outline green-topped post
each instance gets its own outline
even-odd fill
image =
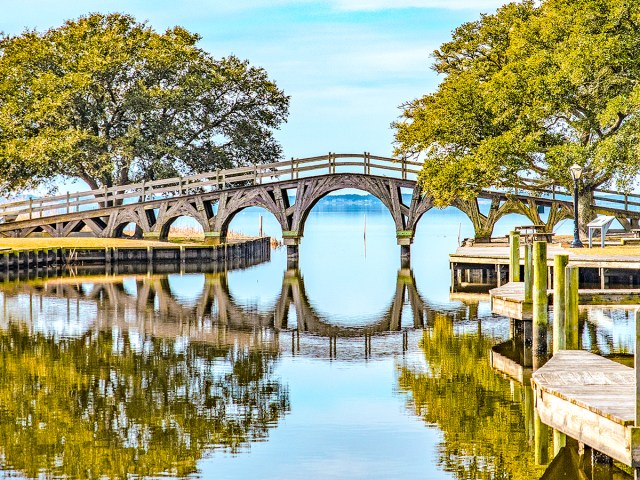
[[[565,271],[568,264],[569,258],[566,254],[554,255],[554,276],[553,280],[554,286],[553,302],[554,300],[553,313],[553,354],[560,350],[566,349],[565,324],[565,309],[566,305],[565,298],[565,282],[566,276]]]
[[[520,282],[520,234],[516,231],[512,231],[509,235],[510,256],[509,257],[510,262],[509,275],[509,282]]]
[[[548,324],[547,309],[548,305],[547,280],[547,242],[541,241],[535,241],[533,245],[533,318],[534,324]]]
[[[565,335],[566,349],[579,349],[580,347],[578,328],[578,294],[579,268],[574,266],[567,266],[565,272],[566,277],[565,282]]]
[[[532,366],[534,371],[543,366],[547,359],[548,347],[547,348],[548,315],[547,311],[548,305],[547,282],[547,243],[543,241],[535,241],[533,248],[533,305],[532,334],[533,364]]]
[[[532,262],[533,254],[533,245],[529,243],[524,246],[524,302],[530,304],[532,301],[532,292],[533,266]]]

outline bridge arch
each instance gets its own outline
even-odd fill
[[[153,211],[152,215],[157,217],[153,223],[153,227],[148,237],[154,236],[163,241],[167,241],[171,226],[181,217],[193,218],[202,228],[205,236],[212,231],[209,219],[213,217],[213,209],[210,202],[192,201],[185,199],[179,201],[171,203],[166,202],[161,205],[157,212]]]
[[[217,206],[217,211],[215,216],[210,223],[212,232],[216,232],[221,242],[225,242],[228,234],[229,226],[238,213],[249,207],[259,207],[263,208],[269,212],[275,217],[281,228],[283,236],[290,229],[287,214],[290,204],[287,189],[269,189],[262,187],[251,191],[241,190],[236,191],[233,195],[229,195],[225,191],[220,197]]]

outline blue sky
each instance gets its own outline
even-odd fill
[[[1,0],[0,30],[7,34],[19,34],[26,28],[43,30],[60,25],[64,20],[95,11],[129,13],[160,31],[178,24],[202,36],[201,47],[218,57],[234,54],[266,69],[271,77],[291,98],[290,119],[277,134],[287,157],[303,157],[329,152],[369,152],[388,156],[392,150],[393,132],[389,125],[400,114],[399,105],[436,88],[439,79],[430,68],[432,51],[449,38],[452,30],[461,23],[478,18],[480,12],[492,12],[505,1],[499,0],[296,0],[190,0],[186,1],[164,0],[147,1],[71,0]]]

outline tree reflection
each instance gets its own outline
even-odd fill
[[[436,314],[434,327],[424,333],[421,345],[429,370],[424,372],[404,366],[400,369],[399,388],[410,395],[412,409],[428,424],[436,424],[443,433],[444,440],[440,447],[439,462],[442,468],[453,473],[460,479],[531,479],[540,477],[545,468],[534,465],[532,433],[528,427],[530,414],[524,398],[528,397],[525,387],[504,378],[492,371],[489,360],[489,349],[496,342],[494,338],[483,336],[480,331],[471,333],[454,333],[453,321],[444,314]]]
[[[29,333],[23,328],[10,326],[8,330],[0,331],[0,459],[5,467],[21,471],[30,477],[37,477],[43,470],[53,477],[67,476],[75,478],[125,478],[130,475],[156,475],[164,473],[180,476],[195,472],[197,460],[213,448],[224,448],[235,454],[251,442],[266,438],[268,432],[289,409],[288,391],[272,375],[277,352],[184,343],[173,339],[135,338],[126,333],[106,332],[88,333],[78,338],[60,339]]]

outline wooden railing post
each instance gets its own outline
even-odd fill
[[[29,219],[32,219],[33,200],[31,197],[29,200]]]
[[[183,186],[183,178],[181,177],[179,177],[179,192],[178,196],[182,196]]]
[[[69,214],[70,212],[70,194],[68,191],[66,194],[66,213]]]

